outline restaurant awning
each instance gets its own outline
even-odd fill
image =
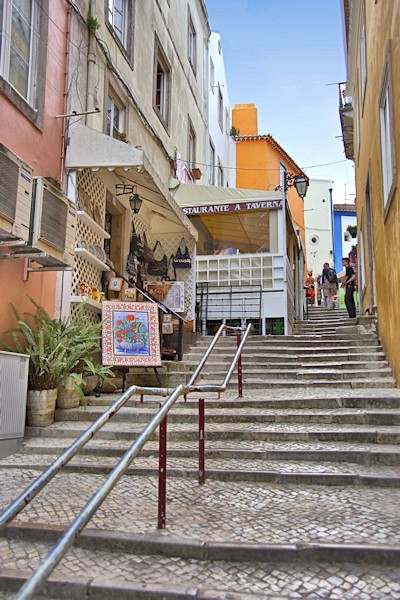
[[[203,246],[208,247],[211,243],[215,248],[219,245],[225,245],[240,248],[242,252],[255,252],[265,248],[277,248],[277,233],[278,223],[276,210],[282,210],[283,202],[281,191],[269,191],[180,184],[172,193],[178,203],[201,231],[201,236],[209,239]]]
[[[224,212],[221,207],[227,206],[226,212],[248,210],[267,210],[271,209],[282,208],[282,191],[270,191],[210,186],[181,184],[171,192],[179,206],[188,214],[200,214],[201,211],[191,211],[190,208],[215,207],[215,211],[209,210],[202,211],[205,214],[215,212]]]
[[[198,236],[197,231],[164,184],[147,158],[143,150],[109,136],[79,123],[70,124],[69,133],[69,143],[67,149],[65,166],[69,170],[76,170],[89,169],[100,172],[109,190],[114,194],[116,183],[135,184],[138,188],[138,192],[143,201],[144,206],[156,216],[166,219],[176,225],[177,229],[186,230],[197,240]]]

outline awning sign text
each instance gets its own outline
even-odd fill
[[[261,201],[245,202],[229,204],[223,204],[200,206],[183,207],[184,213],[189,216],[193,215],[210,214],[244,211],[280,209],[282,208],[282,200],[273,200],[271,201]]]

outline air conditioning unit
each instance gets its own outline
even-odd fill
[[[36,261],[47,266],[57,265],[72,267],[74,263],[76,234],[77,208],[74,202],[70,200],[59,190],[53,186],[44,177],[38,177],[34,179],[33,197],[34,205],[31,226],[31,233],[30,246],[44,254],[43,260],[39,257]]]
[[[28,243],[31,212],[32,196],[32,169],[3,145],[0,143],[0,241],[10,241],[21,240]]]

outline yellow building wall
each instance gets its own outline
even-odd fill
[[[362,107],[360,90],[354,95],[353,102],[358,101],[359,111],[359,154],[355,136],[355,159],[357,200],[356,204],[359,227],[363,233],[364,247],[365,284],[362,291],[362,312],[371,309],[370,294],[372,284],[368,247],[372,245],[375,273],[375,301],[378,319],[379,334],[398,385],[400,385],[400,355],[399,351],[400,319],[400,194],[399,186],[400,154],[400,2],[365,2],[367,74],[364,102]],[[379,115],[379,100],[389,40],[391,40],[391,74],[393,121],[393,131],[395,143],[395,168],[397,183],[388,212],[385,217],[383,203],[380,132]],[[366,189],[368,180],[372,209],[372,236],[368,239],[367,220]],[[359,48],[358,44],[357,59],[358,73],[360,69]]]

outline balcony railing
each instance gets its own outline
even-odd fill
[[[345,83],[338,83],[339,91],[339,111],[342,131],[345,154],[348,159],[354,159],[354,123],[353,100],[352,96],[348,95]]]
[[[339,106],[340,110],[347,108],[352,108],[353,104],[353,101],[352,96],[348,95],[346,85],[345,83],[340,83],[339,86]]]

